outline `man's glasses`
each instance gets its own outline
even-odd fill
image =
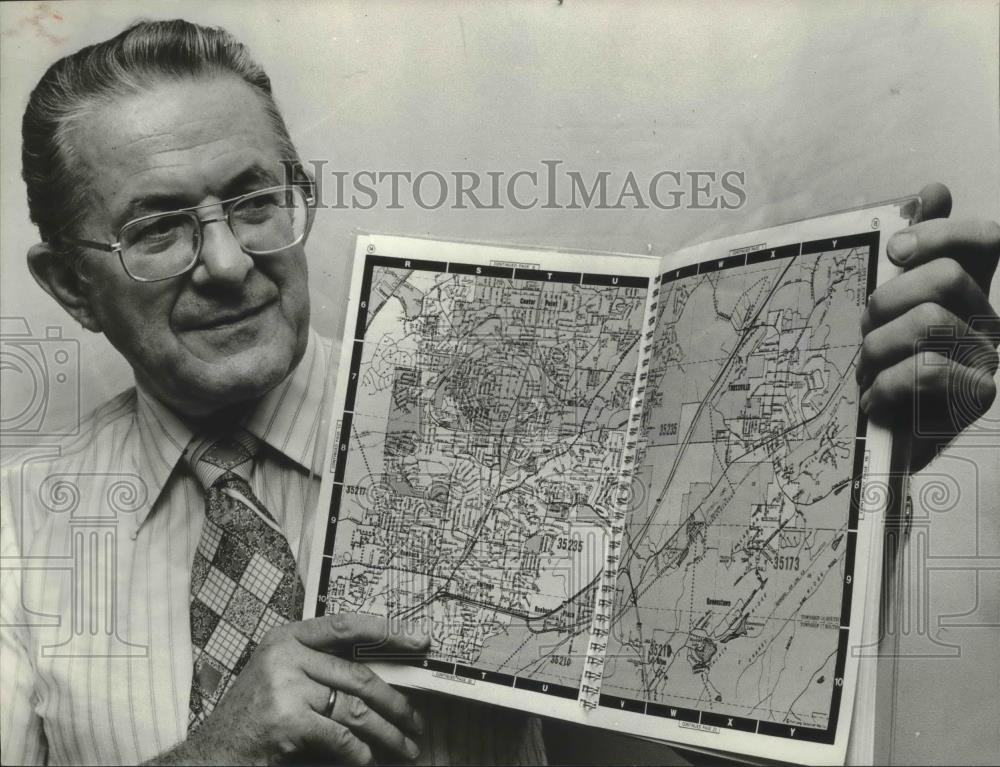
[[[125,272],[135,281],[152,282],[172,278],[190,270],[198,263],[204,238],[203,229],[206,224],[225,221],[244,252],[250,255],[269,255],[297,245],[304,239],[308,220],[308,210],[314,201],[301,187],[288,185],[268,188],[214,203],[140,217],[128,222],[120,229],[116,243],[105,243],[63,236],[66,242],[118,254]],[[225,211],[222,217],[203,219],[196,214],[201,209],[219,206]]]

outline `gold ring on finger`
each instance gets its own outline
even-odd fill
[[[332,688],[324,712],[324,716],[328,718],[332,717],[332,715],[337,699],[339,690],[336,688]]]

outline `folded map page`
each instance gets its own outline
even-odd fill
[[[888,472],[890,437],[860,414],[854,372],[860,348],[860,318],[870,291],[895,272],[883,255],[887,238],[906,223],[911,201],[836,214],[699,245],[660,259],[536,250],[374,235],[359,236],[323,486],[305,604],[317,614],[350,610],[426,622],[433,638],[430,655],[376,665],[386,680],[698,748],[803,763],[843,763],[858,671],[857,653],[876,587],[884,494],[866,486]]]

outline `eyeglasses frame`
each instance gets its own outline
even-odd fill
[[[259,195],[287,190],[301,193],[305,201],[307,210],[311,209],[315,202],[311,187],[306,191],[301,184],[286,184],[257,190],[215,202],[169,211],[153,213],[138,217],[127,222],[119,228],[117,241],[109,243],[73,237],[66,235],[59,235],[59,239],[68,243],[91,248],[117,255],[124,271],[134,281],[145,283],[158,282],[178,277],[192,270],[200,260],[204,239],[204,227],[209,224],[225,221],[234,238],[239,242],[230,217],[232,211],[240,201]],[[186,214],[196,222],[198,235],[196,248],[191,262],[178,272],[164,277],[150,278],[136,277],[125,264],[122,242],[122,234],[127,228],[146,221],[177,214]],[[241,250],[248,255],[255,256],[274,254],[295,246],[303,242],[309,231],[309,223],[307,219],[306,227],[301,235],[293,242],[279,248],[263,251],[249,250],[240,243]],[[218,206],[224,207],[224,214],[220,217],[203,219],[197,215],[197,211]]]

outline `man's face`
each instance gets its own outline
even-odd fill
[[[309,305],[306,262],[303,244],[271,255],[250,257],[242,251],[225,222],[206,224],[200,261],[193,271],[158,283],[133,282],[116,257],[88,249],[82,266],[90,308],[98,326],[133,367],[138,381],[165,403],[186,415],[203,415],[223,407],[258,398],[282,380],[302,358],[308,335]],[[69,137],[91,180],[92,208],[78,236],[103,241],[114,239],[123,223],[142,215],[214,202],[284,182],[278,139],[254,90],[235,77],[219,77],[159,83],[143,94],[122,98],[81,119]],[[198,212],[203,219],[221,217],[220,207]]]

